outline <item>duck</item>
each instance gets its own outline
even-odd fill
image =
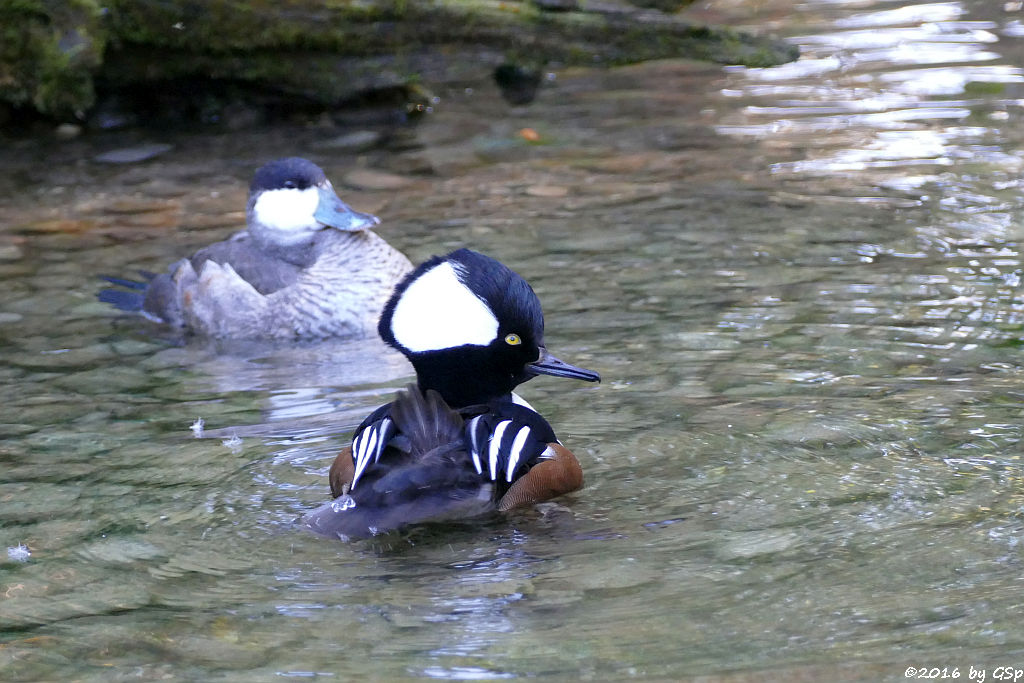
[[[321,167],[304,158],[289,157],[269,162],[256,171],[249,188],[246,229],[174,263],[164,274],[141,272],[146,282],[107,276],[103,278],[119,288],[102,290],[97,298],[124,311],[138,312],[147,318],[194,335],[226,339],[264,339],[288,341],[333,338],[373,338],[381,310],[398,282],[413,269],[408,258],[371,230],[381,221],[375,216],[357,211],[341,201]]]
[[[543,311],[536,293],[520,275],[493,258],[466,248],[424,261],[400,283],[384,307],[377,327],[381,339],[409,359],[417,380],[398,392],[391,402],[372,411],[355,430],[352,442],[337,455],[327,473],[332,499],[307,514],[302,521],[312,532],[346,541],[363,539],[421,524],[473,518],[543,502],[583,487],[583,473],[577,457],[559,441],[548,421],[512,390],[539,374],[599,383],[600,374],[559,360],[545,347]]]

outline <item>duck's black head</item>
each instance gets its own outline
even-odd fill
[[[258,241],[270,245],[285,247],[306,243],[319,231],[328,227],[346,231],[356,231],[371,228],[380,222],[375,216],[355,211],[340,200],[322,169],[314,163],[300,157],[290,157],[270,162],[257,170],[250,185],[248,205],[248,229]]]
[[[450,406],[459,407],[482,403],[506,394],[538,373],[599,382],[597,373],[567,364],[550,355],[544,345],[544,320],[539,300],[529,284],[513,271],[494,259],[467,249],[460,249],[445,256],[435,257],[422,264],[399,284],[382,313],[378,328],[380,336],[389,344],[406,355],[414,366],[421,389],[436,389]]]

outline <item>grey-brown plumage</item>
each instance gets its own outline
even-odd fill
[[[380,312],[397,282],[413,268],[407,258],[370,230],[379,219],[353,210],[338,199],[322,170],[305,159],[291,158],[274,161],[258,170],[250,189],[247,213],[249,227],[226,240],[205,247],[190,258],[178,261],[165,273],[154,276],[148,284],[136,284],[134,291],[104,290],[99,298],[125,310],[139,310],[149,318],[201,335],[223,338],[258,338],[282,340],[373,336]],[[130,281],[108,278],[116,284],[132,287]]]
[[[278,258],[270,258],[253,248],[246,232],[240,233],[232,240],[206,248],[220,252],[194,265],[202,253],[173,265],[170,273],[157,276],[147,289],[143,310],[168,323],[211,337],[286,339],[310,339],[330,337],[368,337],[374,334],[378,316],[396,282],[412,268],[407,258],[371,231],[350,232],[323,231],[311,250],[316,259],[306,268]]]

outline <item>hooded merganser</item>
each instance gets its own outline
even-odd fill
[[[550,424],[511,390],[538,374],[600,382],[599,374],[560,361],[545,349],[543,313],[538,298],[526,281],[498,261],[465,248],[427,261],[400,283],[380,316],[379,335],[411,361],[418,381],[399,393],[394,401],[373,411],[356,430],[352,445],[341,451],[330,468],[329,479],[333,500],[308,514],[303,522],[315,532],[344,539],[363,538],[417,523],[464,518],[540,502],[580,488],[584,480],[577,458],[557,440]]]
[[[369,229],[380,223],[376,216],[355,211],[340,200],[321,168],[307,160],[295,157],[273,161],[258,169],[250,186],[247,210],[247,229],[173,264],[166,274],[146,274],[146,283],[109,277],[105,279],[128,290],[103,289],[98,298],[123,310],[142,312],[146,317],[202,335],[224,338],[303,339],[371,336],[382,307],[398,281],[413,268],[408,259]]]

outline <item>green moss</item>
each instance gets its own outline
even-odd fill
[[[1006,89],[1005,83],[993,82],[971,81],[965,84],[964,89],[964,94],[975,95],[1002,95]]]
[[[57,116],[67,116],[83,111],[93,104],[94,97],[92,78],[102,59],[105,33],[101,25],[101,9],[95,0],[67,0],[63,2],[38,0],[12,0],[0,6],[0,98],[17,105],[30,105],[42,113]]]
[[[160,2],[153,0],[113,0],[108,3],[108,21],[112,34],[121,42],[174,48],[189,52],[216,54],[256,51],[271,48],[318,50],[355,55],[377,52],[375,45],[386,46],[392,33],[386,26],[374,26],[380,23],[398,22],[408,13],[404,3],[390,2],[356,3],[346,2],[286,2],[266,0],[179,0],[175,2]]]

